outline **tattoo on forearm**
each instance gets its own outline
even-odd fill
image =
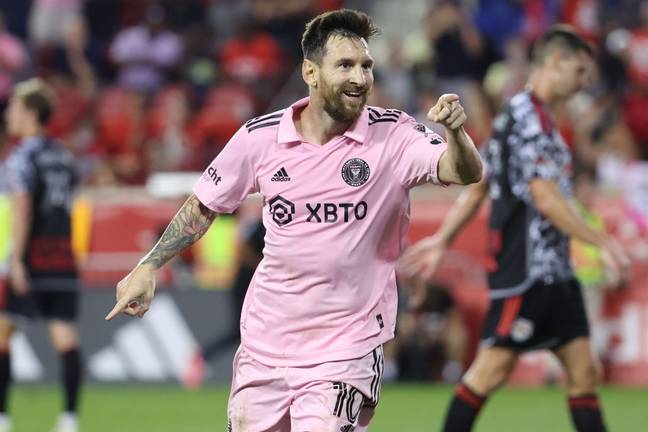
[[[162,266],[173,257],[189,246],[193,244],[205,234],[218,213],[206,208],[193,194],[183,205],[168,226],[158,242],[145,258],[140,262],[143,264],[151,264],[158,268]]]

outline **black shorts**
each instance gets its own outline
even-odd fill
[[[62,290],[32,291],[26,296],[17,296],[13,291],[10,286],[6,285],[4,296],[6,300],[4,312],[11,317],[26,318],[32,319],[39,318],[47,320],[59,320],[69,322],[75,322],[78,316],[78,312],[79,294],[77,290]]]
[[[535,284],[523,294],[506,298],[492,300],[482,332],[482,346],[492,346],[505,347],[519,352],[541,349],[555,349],[579,337],[589,337],[589,326],[580,285],[575,279],[570,281],[548,285],[544,284]]]

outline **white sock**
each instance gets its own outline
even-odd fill
[[[76,413],[72,412],[62,412],[59,418],[59,422],[66,425],[74,425],[78,423],[78,421]]]

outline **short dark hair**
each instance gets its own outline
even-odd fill
[[[54,107],[54,94],[47,84],[39,78],[34,78],[18,83],[15,87],[12,96],[20,98],[27,110],[35,112],[38,121],[40,125],[46,125],[53,113]]]
[[[333,11],[326,12],[319,15],[306,24],[301,43],[304,58],[319,63],[324,56],[326,44],[328,40],[332,35],[369,40],[380,33],[381,29],[374,25],[372,18],[364,12],[348,9],[341,9]]]
[[[563,24],[553,26],[535,42],[533,50],[533,62],[540,65],[545,59],[550,51],[556,48],[561,49],[570,53],[584,52],[593,58],[594,54],[594,49],[588,42],[579,35],[573,27]]]

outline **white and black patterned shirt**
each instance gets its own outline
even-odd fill
[[[490,236],[489,247],[496,266],[489,271],[489,283],[492,298],[501,298],[519,294],[527,290],[536,282],[550,284],[571,279],[573,274],[570,262],[568,238],[535,209],[530,190],[530,184],[533,179],[538,178],[555,181],[565,197],[572,197],[571,179],[571,154],[555,126],[551,115],[547,108],[527,90],[514,96],[494,120],[493,135],[486,145],[485,156],[489,171],[490,195],[492,203],[489,221]]]
[[[11,194],[29,194],[31,204],[31,218],[25,254],[22,258],[30,275],[32,290],[56,290],[77,289],[77,270],[71,243],[71,210],[74,190],[78,182],[78,176],[72,154],[53,141],[44,137],[35,137],[24,140],[11,154],[4,167],[8,189]]]

